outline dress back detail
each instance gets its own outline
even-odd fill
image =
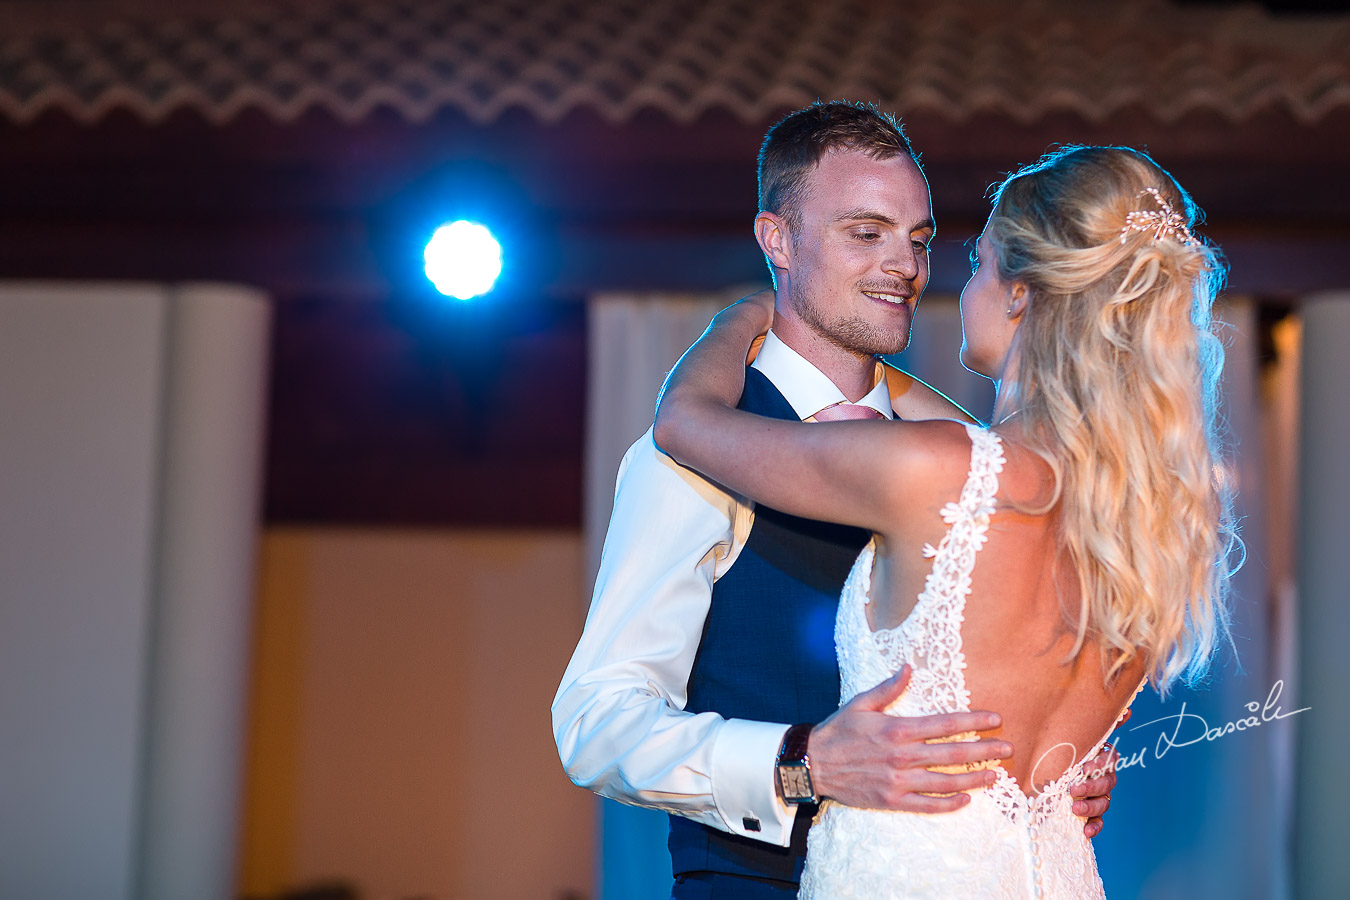
[[[993,761],[943,768],[946,772],[993,768],[998,778],[990,787],[972,792],[972,802],[952,813],[928,814],[859,809],[826,802],[810,833],[801,897],[811,900],[830,898],[1075,898],[1105,898],[1090,843],[1083,833],[1084,819],[1072,814],[1071,786],[1086,778],[1082,765],[1096,756],[1109,733],[1050,785],[1028,798],[1008,772]],[[969,472],[958,499],[940,510],[948,529],[938,546],[925,545],[922,552],[934,562],[916,603],[904,621],[892,628],[872,631],[866,617],[875,551],[875,540],[862,550],[843,588],[837,615],[835,637],[841,675],[841,703],[876,686],[908,663],[914,669],[907,689],[886,711],[895,716],[921,716],[970,710],[961,629],[978,551],[985,545],[1005,459],[998,434],[967,424],[972,446]],[[973,731],[952,740],[975,740]]]

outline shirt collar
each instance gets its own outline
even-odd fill
[[[849,400],[827,376],[775,335],[773,331],[769,331],[752,365],[770,380],[792,407],[800,419],[809,419],[823,408]],[[877,359],[873,387],[857,404],[874,409],[888,419],[894,417],[890,395],[884,375],[884,364]]]

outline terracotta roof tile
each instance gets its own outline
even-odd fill
[[[1308,123],[1350,104],[1350,15],[1273,17],[1252,6],[1179,8],[1158,0],[1106,4],[1092,0],[953,0],[923,7],[892,1],[629,0],[310,0],[304,3],[190,3],[165,16],[146,3],[113,17],[99,3],[57,3],[7,5],[0,36],[0,116],[21,123],[54,109],[89,123],[123,107],[152,122],[185,107],[220,123],[251,107],[286,122],[315,107],[352,122],[384,105],[417,122],[448,108],[484,123],[518,107],[547,122],[584,108],[618,123],[649,107],[684,122],[722,109],[747,122],[762,122],[777,111],[823,97],[870,98],[901,112],[929,111],[956,121],[987,111],[1027,122],[1063,110],[1097,121],[1134,106],[1165,122],[1205,109],[1235,121],[1274,107]]]

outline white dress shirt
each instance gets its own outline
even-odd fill
[[[686,687],[710,605],[713,583],[733,565],[753,525],[753,505],[672,460],[655,446],[650,429],[627,451],[619,470],[614,504],[591,605],[582,636],[552,705],[552,722],[560,757],[570,778],[577,784],[626,803],[677,813],[722,830],[787,847],[796,810],[778,798],[773,774],[777,751],[789,723],[767,723],[685,712]],[[821,372],[770,332],[752,364],[775,385],[802,420],[848,398]],[[893,418],[883,366],[879,361],[875,387],[858,402]]]

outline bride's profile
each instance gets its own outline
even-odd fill
[[[992,426],[983,428],[952,421],[796,423],[737,412],[748,346],[770,325],[771,307],[753,298],[724,310],[671,373],[658,408],[655,439],[675,459],[757,501],[793,514],[865,527],[876,535],[857,560],[841,595],[835,633],[844,702],[910,665],[911,683],[887,712],[908,716],[982,708],[1000,711],[1012,758],[970,766],[990,771],[958,811],[939,815],[859,809],[826,801],[811,831],[801,897],[1104,897],[1092,849],[1068,792],[1146,682],[1161,691],[1203,673],[1228,632],[1224,601],[1233,533],[1217,432],[1216,399],[1223,356],[1210,313],[1225,270],[1214,248],[1194,232],[1197,207],[1171,175],[1142,152],[1122,147],[1067,147],[1003,180],[972,256],[972,275],[961,296],[962,363],[998,385]]]

